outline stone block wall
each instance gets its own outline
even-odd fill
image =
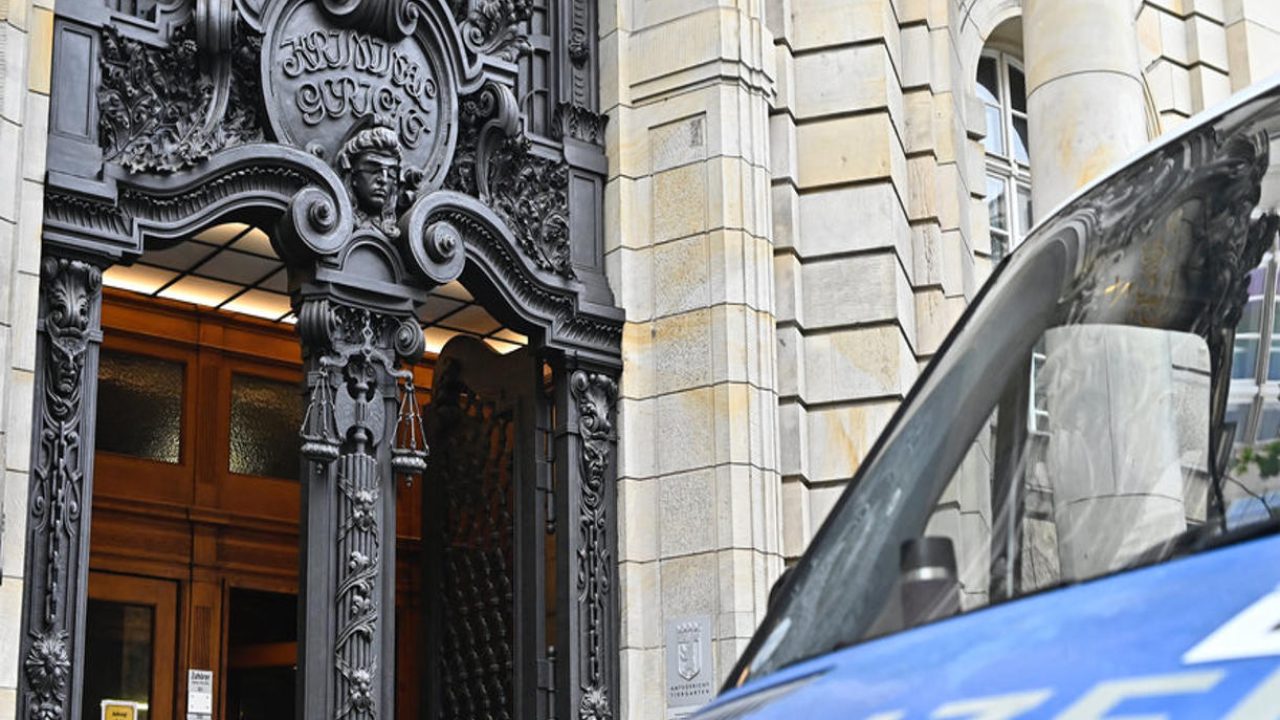
[[[1137,19],[1137,31],[1142,65],[1161,133],[1174,130],[1190,116],[1225,100],[1231,95],[1280,71],[1280,5],[1263,0],[1141,0]]]
[[[981,198],[983,171],[979,128],[965,121],[981,112],[965,110],[972,93],[960,47],[961,15],[957,2],[918,0],[774,0],[766,5],[769,27],[774,37],[779,90],[770,112],[777,310],[784,552],[792,560],[802,552],[915,379],[922,364],[931,357],[989,269],[989,247]]]
[[[710,616],[715,662],[698,676],[717,688],[763,616],[768,589],[782,569],[779,544],[779,499],[774,297],[768,107],[774,92],[773,41],[763,23],[763,3],[704,0],[602,0],[600,7],[602,107],[608,115],[609,180],[606,189],[606,255],[611,286],[627,314],[620,407],[619,553],[622,606],[622,705],[625,718],[663,718],[681,703],[667,703],[668,657],[664,630],[671,621]]]
[[[22,602],[24,554],[32,415],[44,170],[46,144],[54,0],[0,0],[0,466],[3,470],[0,500],[0,667],[0,720],[14,717],[20,657],[18,652]]]

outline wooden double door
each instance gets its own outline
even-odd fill
[[[208,708],[210,717],[243,720],[295,717],[299,501],[297,435],[303,410],[298,343],[290,328],[108,292],[99,378],[98,443],[92,513],[85,663],[84,719],[101,717],[102,702],[130,703],[141,720],[197,717]],[[536,718],[546,714],[548,660],[554,657],[554,519],[550,514],[548,451],[551,425],[542,370],[525,350],[500,357],[477,340],[457,339],[418,371],[417,386],[431,389],[424,418],[434,454],[422,482],[397,485],[397,718]]]

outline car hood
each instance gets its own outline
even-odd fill
[[[861,644],[793,666],[728,693],[695,717],[699,720],[838,719],[1107,717],[1234,718],[1280,718],[1280,538],[1275,536],[1032,596]]]

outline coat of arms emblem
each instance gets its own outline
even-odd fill
[[[677,629],[677,674],[687,682],[698,676],[702,670],[702,635],[699,623],[693,622],[681,624]]]

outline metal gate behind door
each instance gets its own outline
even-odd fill
[[[440,355],[425,427],[431,454],[424,480],[424,552],[426,715],[431,720],[529,720],[538,716],[536,668],[544,635],[538,620],[544,609],[541,523],[534,479],[536,366],[526,350],[502,357],[478,340],[460,337],[448,343]]]

